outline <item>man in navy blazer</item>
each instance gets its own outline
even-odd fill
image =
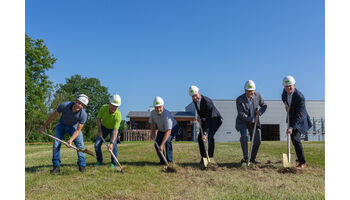
[[[291,76],[287,76],[283,79],[283,83],[284,89],[282,95],[282,100],[285,105],[285,109],[289,116],[289,127],[287,127],[287,134],[291,134],[291,139],[297,155],[298,159],[298,163],[297,169],[306,168],[306,164],[303,147],[300,138],[301,134],[306,134],[308,130],[312,127],[311,121],[306,109],[305,104],[305,99],[302,93],[295,88],[295,79]]]
[[[204,133],[202,138],[198,135],[198,141],[201,157],[206,157],[206,155],[203,143],[207,138],[208,136],[208,154],[211,160],[213,160],[215,144],[214,136],[217,130],[218,130],[222,123],[222,117],[221,115],[214,105],[211,99],[205,96],[200,94],[199,89],[198,87],[192,85],[189,89],[189,94],[192,98],[194,104],[198,115],[198,119],[197,120],[201,122],[202,128]]]
[[[238,112],[236,120],[236,124],[235,126],[236,130],[240,132],[241,136],[240,141],[244,157],[241,161],[242,164],[247,164],[248,160],[248,143],[247,130],[249,131],[250,137],[252,137],[254,126],[256,116],[260,116],[267,110],[267,106],[264,102],[264,100],[259,93],[255,92],[255,84],[252,80],[248,80],[245,84],[245,93],[239,96],[236,100],[237,112]],[[253,146],[250,163],[251,162],[255,164],[261,163],[257,161],[256,158],[261,141],[261,135],[258,129],[260,129],[260,123],[258,120],[254,139]]]

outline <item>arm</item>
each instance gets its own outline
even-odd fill
[[[170,136],[171,132],[172,129],[168,129],[170,130],[167,130],[163,138],[163,140],[159,148],[159,151],[162,152],[164,148],[164,146],[166,142]]]
[[[296,129],[297,124],[299,124],[301,123],[303,119],[303,115],[305,106],[305,98],[302,96],[298,96],[295,101],[293,105],[295,105],[296,106],[292,106],[296,109],[295,115],[296,113],[296,120],[293,120],[293,123],[290,124],[289,127],[295,129]]]
[[[110,146],[109,145],[109,150],[112,151],[113,151],[114,143],[118,134],[118,129],[113,129],[113,133]]]
[[[51,123],[59,114],[56,110],[55,112],[50,115],[48,119],[42,126],[38,131],[40,132],[38,133],[41,133],[45,130],[47,125]]]
[[[67,143],[68,148],[69,147],[73,144],[72,143],[78,136],[81,132],[82,128],[83,128],[84,124],[78,124],[77,130],[75,131]]]
[[[260,108],[257,112],[258,116],[262,115],[266,110],[267,109],[267,105],[264,103],[264,99],[260,96],[262,95],[259,95],[259,104]]]
[[[98,132],[98,137],[102,137],[102,133],[101,122],[101,118],[97,118],[97,122]]]
[[[286,112],[289,112],[289,106],[287,102],[288,102],[287,99],[287,93],[285,91],[284,89],[281,97],[282,97],[283,104],[284,102]]]

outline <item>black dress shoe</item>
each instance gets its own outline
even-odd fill
[[[254,164],[261,164],[259,161],[255,160],[251,160],[250,162]]]
[[[157,163],[157,165],[166,165],[166,163],[164,161],[162,162]]]
[[[201,164],[202,166],[203,162],[203,158],[202,157],[199,164]]]
[[[248,163],[248,159],[243,159],[240,161],[242,165],[243,162],[244,163]]]
[[[58,166],[55,167],[55,165],[51,171],[50,169],[50,174],[59,174],[60,172],[60,167]]]
[[[84,166],[79,166],[79,171],[81,172],[85,172],[86,171],[86,167]]]

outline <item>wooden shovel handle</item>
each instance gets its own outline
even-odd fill
[[[121,169],[122,171],[122,167],[118,160],[113,152],[113,151],[110,150],[108,145],[104,139],[103,137],[100,137],[106,146],[108,150],[116,161],[119,166]]]
[[[159,146],[155,140],[155,144],[159,153],[160,153],[167,166],[169,166],[169,165],[166,158],[165,157],[163,153],[164,152],[159,151]]]
[[[47,132],[43,132],[41,133],[52,138],[66,145],[68,145],[68,143],[62,140],[51,135],[46,133]],[[82,150],[77,148],[73,146],[68,146],[78,151],[82,151]]]
[[[203,144],[207,159],[208,159],[208,162],[210,162],[210,160],[206,146],[204,141],[203,140]],[[202,127],[202,123],[200,120],[200,126],[201,136],[202,138],[204,133]],[[208,138],[207,139],[208,141]]]

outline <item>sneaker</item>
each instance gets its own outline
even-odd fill
[[[299,163],[297,167],[296,165],[296,169],[300,170],[306,168],[307,167],[306,163]]]
[[[202,157],[199,164],[203,165],[203,159]]]
[[[104,163],[98,161],[93,165],[96,167],[100,166]]]
[[[79,166],[79,171],[81,172],[85,172],[86,171],[86,167],[84,166]]]
[[[114,169],[115,167],[116,166],[112,163],[110,163],[110,168]]]
[[[241,162],[241,164],[243,167],[248,165],[248,159],[242,159]]]
[[[51,171],[50,169],[50,174],[60,174],[60,167],[58,166],[55,167],[55,165]]]

